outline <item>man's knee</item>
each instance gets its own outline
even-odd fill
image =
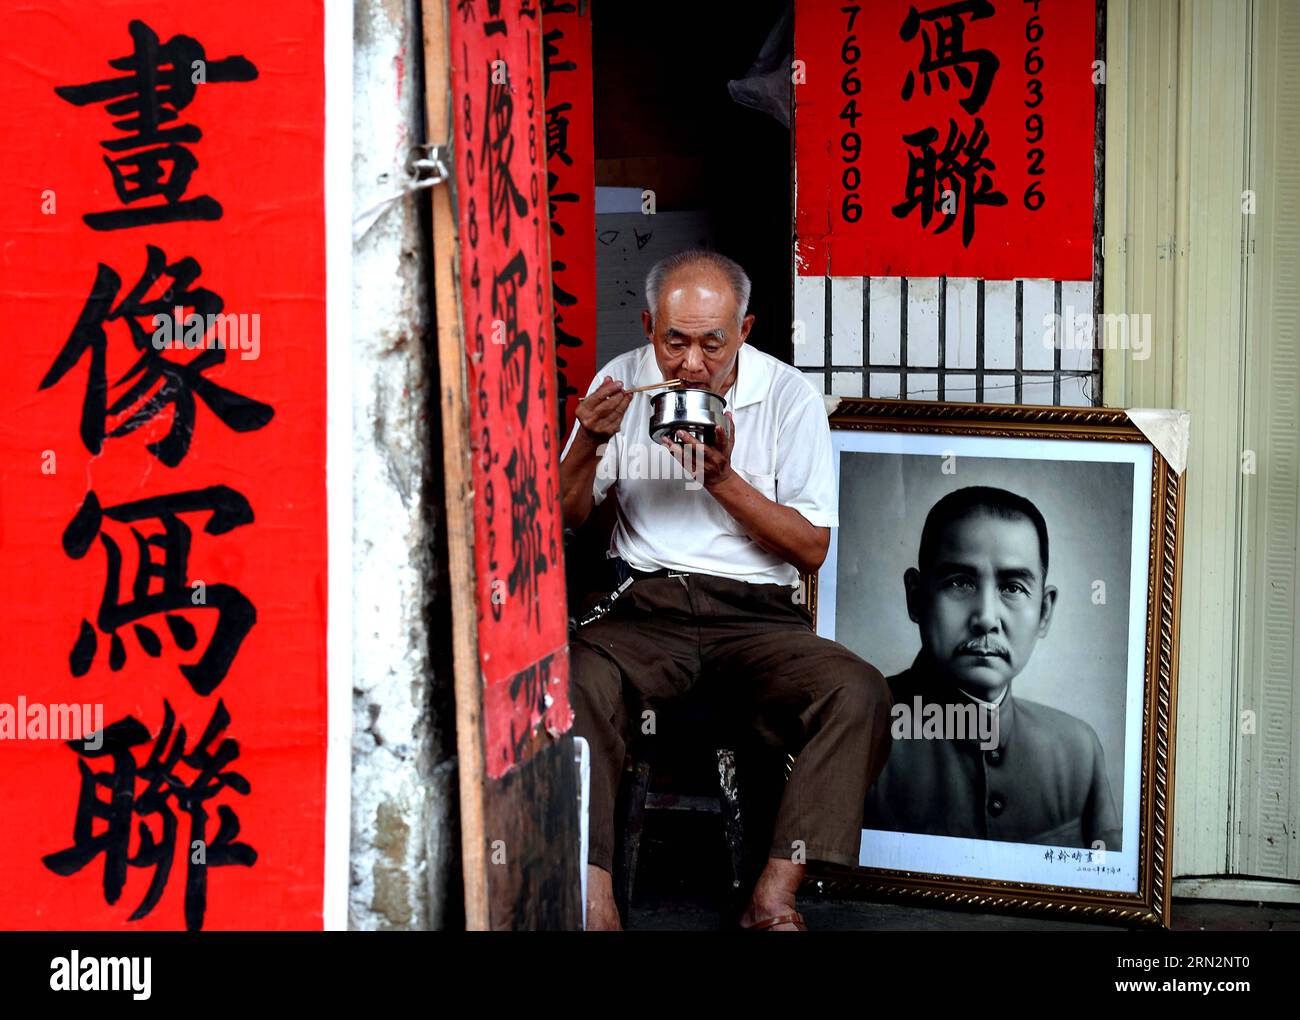
[[[835,711],[851,723],[888,732],[888,722],[893,700],[886,680],[877,668],[846,649],[842,649],[842,654],[833,657],[833,668],[826,672],[835,693]]]

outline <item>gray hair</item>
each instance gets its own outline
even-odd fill
[[[703,249],[687,249],[669,255],[656,262],[648,272],[645,283],[645,294],[652,321],[658,311],[658,301],[665,282],[678,270],[696,265],[706,265],[719,273],[726,279],[732,290],[737,302],[737,324],[743,322],[747,311],[751,290],[751,281],[741,266],[733,260],[716,252]]]

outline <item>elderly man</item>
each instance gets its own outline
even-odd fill
[[[724,686],[726,698],[764,740],[799,754],[782,796],[769,858],[740,924],[756,930],[799,930],[805,927],[794,902],[808,858],[857,865],[863,797],[888,756],[891,696],[880,672],[848,650],[816,635],[798,595],[800,571],[816,572],[826,556],[831,529],[838,521],[829,429],[821,396],[798,371],[745,344],[755,317],[746,313],[751,283],[738,264],[715,253],[688,250],[660,261],[648,274],[642,323],[649,343],[608,363],[580,405],[560,466],[565,524],[576,528],[611,491],[617,496],[617,517],[608,555],[623,563],[633,582],[608,614],[580,629],[572,642],[572,692],[576,731],[592,748],[588,929],[619,928],[612,892],[613,808],[630,722],[640,725],[642,708],[687,692],[703,675]],[[727,399],[729,430],[719,429],[710,446],[681,431],[657,448],[649,437],[650,394],[627,392],[667,378],[705,387]]]

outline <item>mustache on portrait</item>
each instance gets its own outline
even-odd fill
[[[999,642],[982,639],[977,639],[964,642],[957,647],[956,654],[961,655],[965,654],[985,656],[992,655],[997,656],[1009,661],[1010,651]]]

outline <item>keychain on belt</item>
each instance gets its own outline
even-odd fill
[[[583,616],[574,623],[574,629],[578,629],[603,617],[609,613],[620,596],[633,582],[633,578],[629,576],[615,589],[601,599]]]

